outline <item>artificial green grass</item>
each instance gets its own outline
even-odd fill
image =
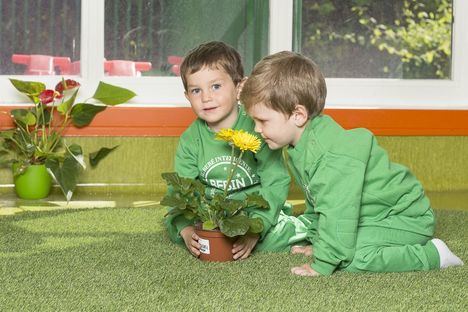
[[[0,216],[0,311],[197,311],[373,311],[468,311],[467,285],[468,265],[439,271],[377,274],[355,274],[340,272],[328,277],[309,278],[294,276],[289,273],[291,267],[308,261],[303,255],[273,254],[255,254],[244,261],[225,263],[204,263],[190,256],[184,248],[171,244],[162,224],[163,208],[151,208],[66,210],[34,212],[25,212],[11,216]],[[468,211],[437,211],[437,236],[447,242],[455,253],[468,263]]]

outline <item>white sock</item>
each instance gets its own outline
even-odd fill
[[[453,253],[446,244],[442,240],[435,238],[430,241],[435,245],[435,246],[439,254],[440,260],[440,268],[443,269],[452,266],[460,266],[464,264],[462,260]]]

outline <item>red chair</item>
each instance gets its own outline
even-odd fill
[[[180,76],[180,66],[183,60],[183,58],[179,56],[174,56],[170,55],[172,56],[168,56],[167,60],[170,65],[171,63],[171,70],[176,76]]]
[[[104,61],[104,69],[107,75],[112,76],[141,76],[141,72],[151,70],[152,66],[151,62],[138,62],[123,60],[111,60],[107,61]]]

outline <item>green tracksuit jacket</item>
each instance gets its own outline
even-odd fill
[[[365,129],[344,130],[330,116],[322,115],[310,120],[296,146],[288,148],[289,163],[297,182],[303,189],[306,199],[306,212],[298,218],[303,221],[307,227],[307,239],[313,244],[314,254],[312,268],[321,274],[328,275],[339,269],[351,271],[401,271],[424,270],[438,267],[438,254],[433,244],[429,242],[434,232],[434,213],[420,183],[409,171],[406,167],[390,162],[386,151],[378,145],[375,137]]]
[[[294,224],[294,218],[281,214],[281,219],[289,219],[288,225],[280,230],[269,231],[277,225],[279,216],[287,197],[290,181],[290,177],[284,164],[280,151],[271,151],[263,141],[260,150],[255,154],[248,152],[244,153],[240,166],[228,189],[232,198],[239,199],[244,198],[246,193],[258,192],[268,201],[270,209],[252,209],[248,212],[251,216],[262,218],[264,229],[260,236],[260,240],[255,249],[259,250],[278,251],[287,250],[289,246],[289,240],[299,229]],[[212,195],[223,190],[227,179],[227,171],[230,165],[231,157],[231,148],[226,142],[215,139],[215,133],[209,129],[203,120],[197,119],[181,136],[176,154],[175,165],[175,171],[181,176],[191,178],[197,178],[207,186],[207,195]],[[172,241],[179,243],[184,243],[179,232],[184,228],[194,222],[181,216],[169,216],[165,218],[165,223]],[[232,129],[242,129],[251,133],[254,133],[254,122],[245,112],[243,106],[239,106],[239,115]],[[302,240],[305,236],[305,231],[303,231]]]

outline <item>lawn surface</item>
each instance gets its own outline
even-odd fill
[[[46,211],[27,211],[16,215],[0,216],[0,311],[248,311],[468,311],[468,265],[440,271],[382,274],[360,274],[336,273],[330,277],[308,278],[294,276],[289,273],[290,267],[304,263],[307,259],[301,255],[275,254],[256,254],[244,261],[228,263],[203,263],[190,256],[186,250],[170,243],[162,225],[163,208],[107,208]],[[436,236],[442,239],[467,263],[468,259],[468,211],[437,210],[437,227]]]

